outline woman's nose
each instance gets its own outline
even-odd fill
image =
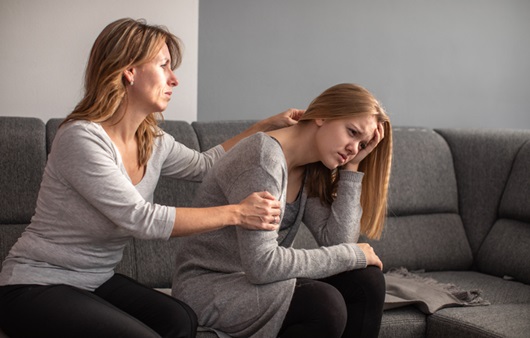
[[[173,88],[174,87],[178,86],[179,83],[177,78],[175,74],[172,71],[170,79],[170,84]]]

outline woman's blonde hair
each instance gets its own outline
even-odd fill
[[[94,42],[86,68],[84,84],[85,90],[84,96],[72,112],[66,118],[62,124],[75,120],[86,120],[99,123],[106,121],[112,117],[121,106],[127,104],[127,81],[124,76],[124,71],[132,67],[140,65],[154,59],[165,43],[168,47],[171,58],[171,70],[177,69],[181,62],[181,42],[176,36],[170,33],[166,27],[149,25],[143,19],[137,20],[125,18],[113,22],[106,26]],[[145,165],[150,158],[155,138],[162,134],[157,125],[162,116],[161,111],[150,115],[142,122],[137,131],[139,166]]]
[[[336,85],[326,90],[312,101],[300,121],[320,119],[337,119],[371,115],[376,117],[377,121],[383,124],[384,130],[384,137],[378,145],[359,165],[359,171],[364,172],[361,195],[361,204],[363,211],[361,221],[361,233],[369,238],[379,238],[383,229],[386,214],[388,189],[392,156],[392,130],[389,118],[382,106],[369,91],[358,85],[345,83]],[[307,165],[307,181],[308,197],[319,197],[323,204],[331,205],[336,195],[338,179],[340,174],[338,169],[330,170],[320,162]]]

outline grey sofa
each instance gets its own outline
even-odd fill
[[[530,130],[466,130],[450,129],[394,128],[394,159],[390,186],[388,219],[381,241],[370,241],[384,262],[385,270],[395,267],[404,267],[444,283],[452,283],[464,289],[481,289],[483,298],[490,302],[488,306],[444,308],[428,316],[413,305],[385,311],[380,337],[530,337]],[[45,123],[36,118],[0,117],[0,260],[4,259],[10,248],[29,222],[34,211],[37,195],[47,156],[60,119],[53,119]],[[173,249],[178,243],[178,238],[167,241],[151,241],[133,240],[127,248],[118,270],[153,288],[170,289],[174,258]],[[245,129],[253,121],[196,122],[166,121],[161,126],[179,141],[194,149],[205,150]],[[162,179],[155,194],[156,203],[188,207],[198,183]],[[314,247],[314,241],[304,228],[296,240],[297,247]],[[213,337],[213,333],[201,332],[198,337]]]

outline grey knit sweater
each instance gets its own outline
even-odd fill
[[[359,234],[361,212],[360,199],[362,173],[342,172],[339,184],[338,195],[331,208],[323,206],[317,198],[308,198],[303,192],[296,203],[285,208],[286,191],[288,172],[281,146],[269,136],[263,133],[258,133],[243,140],[217,162],[205,178],[196,196],[195,206],[213,206],[239,202],[253,192],[267,190],[282,202],[282,222],[280,231],[252,231],[237,227],[228,227],[212,232],[181,238],[177,254],[177,261],[173,284],[173,295],[189,304],[197,313],[200,325],[216,329],[237,337],[275,337],[279,331],[293,295],[296,278],[301,277],[317,279],[366,266],[366,257],[356,244]],[[301,221],[311,230],[321,247],[310,250],[290,248]]]
[[[216,159],[225,153],[220,145],[202,154],[176,142],[172,136],[165,134],[157,139],[143,178],[136,186],[132,184],[117,149],[102,127],[95,123],[80,121],[67,124],[58,129],[46,166],[38,197],[36,212],[25,231],[12,248],[4,262],[0,277],[0,285],[17,284],[66,284],[89,290],[94,290],[113,275],[115,266],[121,261],[124,247],[132,237],[147,239],[166,239],[170,236],[176,215],[174,207],[153,204],[153,196],[159,177],[163,176],[200,181]]]

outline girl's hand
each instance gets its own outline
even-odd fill
[[[367,266],[372,265],[379,267],[382,271],[383,267],[383,264],[379,257],[376,255],[372,247],[367,243],[358,243],[357,245],[364,253],[366,258],[367,264]]]
[[[296,124],[305,111],[303,110],[291,108],[283,112],[276,115],[270,117],[260,122],[263,126],[264,131],[269,131],[291,126]]]
[[[237,225],[250,230],[275,230],[279,227],[280,219],[280,202],[276,200],[276,198],[268,192],[264,191],[265,192],[254,192],[237,205],[238,209],[239,221]]]
[[[378,123],[377,128],[374,133],[373,137],[368,143],[364,149],[359,150],[359,151],[352,160],[345,164],[343,168],[347,170],[356,171],[358,170],[359,163],[367,157],[376,147],[379,143],[384,137],[384,130],[383,123]]]

